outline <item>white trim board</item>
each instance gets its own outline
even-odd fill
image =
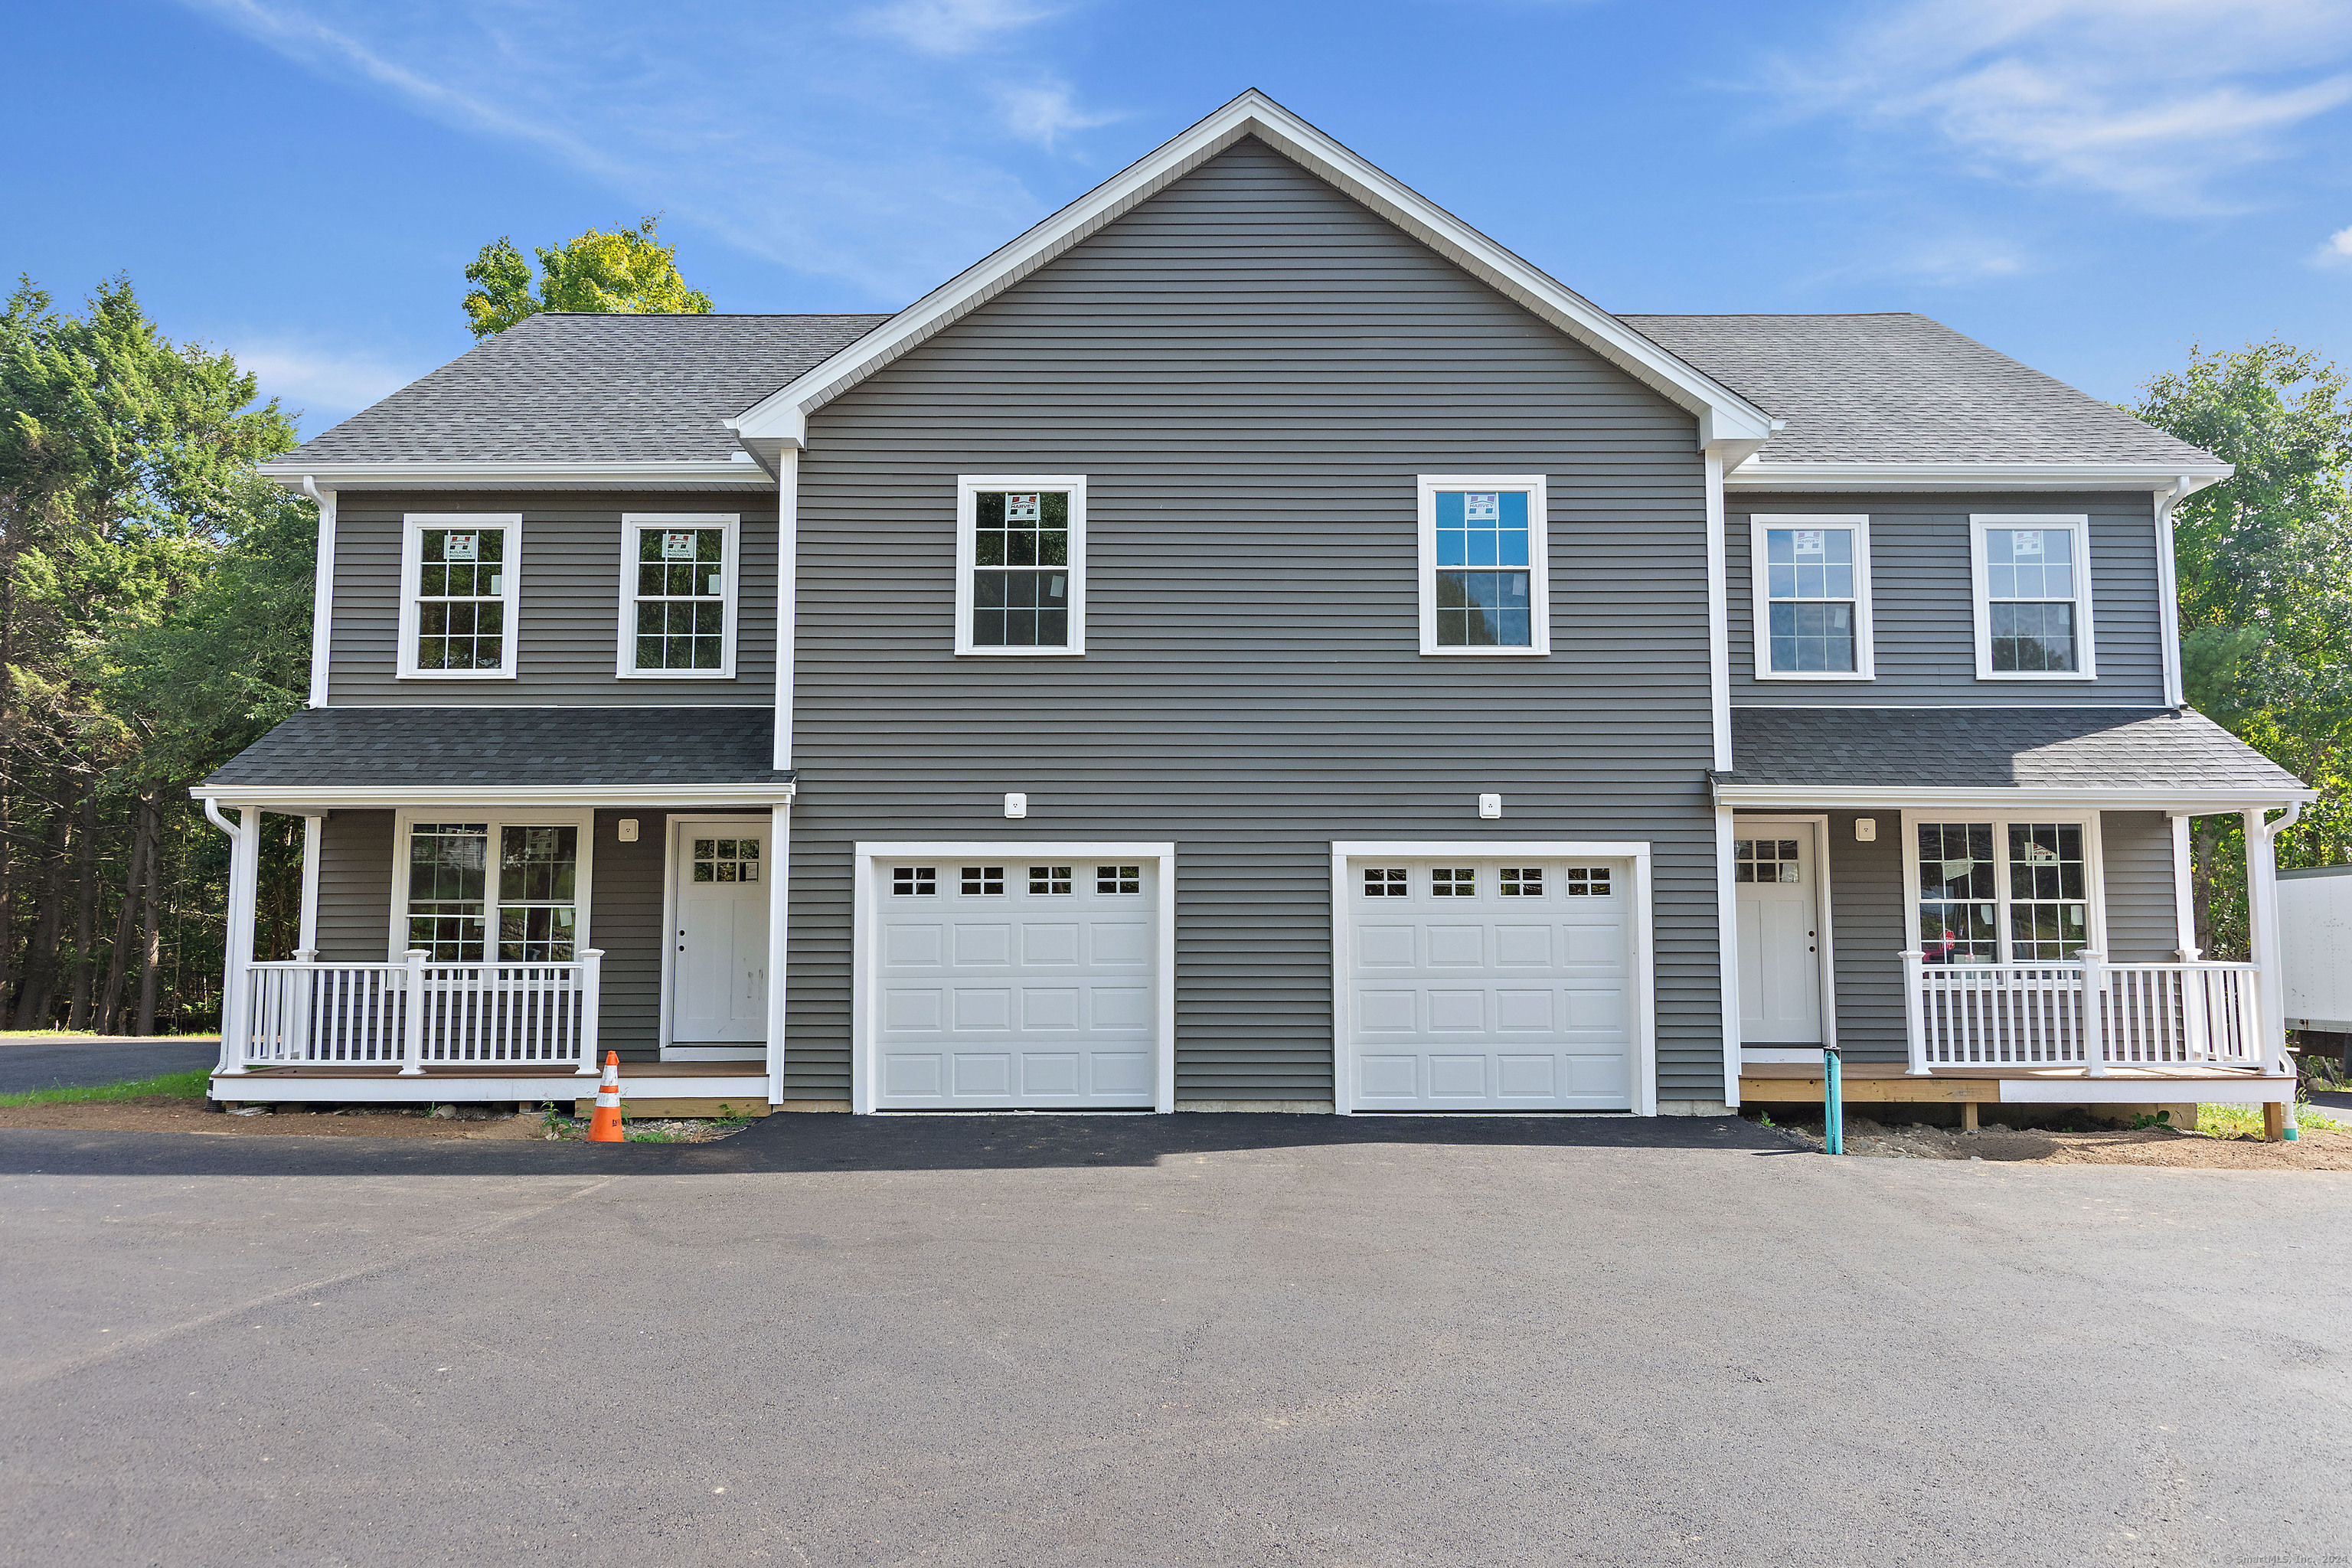
[[[956,481],[956,574],[954,589],[954,653],[982,658],[1084,657],[1086,631],[1086,535],[1087,478],[1084,475],[959,474]],[[1066,491],[1067,498],[1067,628],[1065,645],[981,646],[972,641],[976,563],[976,497],[982,491]]]
[[[1337,1115],[1356,1115],[1348,1047],[1350,1022],[1349,944],[1346,939],[1349,891],[1349,861],[1367,858],[1583,858],[1629,861],[1635,900],[1632,928],[1634,996],[1632,1016],[1634,1115],[1657,1115],[1656,999],[1652,846],[1646,841],[1493,840],[1332,841],[1330,888],[1333,1103]],[[1737,1093],[1736,1076],[1728,1092]]]
[[[1697,444],[1724,440],[1764,443],[1776,425],[1767,412],[1675,356],[1413,191],[1262,93],[1251,89],[727,423],[746,442],[775,440],[805,445],[808,415],[982,305],[1246,137],[1255,137],[1697,417]]]
[[[740,564],[740,513],[624,512],[620,525],[620,557],[618,577],[619,616],[616,630],[615,679],[629,680],[732,680],[736,676]],[[635,664],[638,568],[643,563],[639,554],[638,535],[646,531],[674,526],[699,529],[717,528],[722,531],[720,568],[722,627],[720,665],[716,668],[639,668]]]
[[[320,488],[394,489],[512,489],[630,488],[650,490],[678,489],[769,489],[769,475],[746,452],[734,459],[625,462],[391,461],[335,464],[260,465],[259,474],[297,489],[307,477]]]
[[[2091,682],[2096,678],[2090,516],[2086,514],[1972,514],[1969,519],[1970,586],[1977,679],[1982,681],[2058,682]],[[1992,665],[1990,622],[1988,535],[1997,530],[2041,531],[2061,528],[2070,531],[2072,559],[2069,573],[2075,590],[2071,601],[2045,599],[2005,602],[2071,603],[2074,611],[2075,669],[2064,671],[1997,671]]]
[[[884,859],[1002,858],[1006,860],[1049,856],[1157,863],[1154,1005],[1155,1033],[1155,1112],[1169,1113],[1175,1110],[1175,931],[1176,846],[1171,842],[1036,839],[858,841],[853,847],[852,1111],[858,1114],[877,1114],[877,1052],[873,1042],[879,1013],[875,995],[877,980],[873,957],[878,940],[880,911],[875,897],[875,862]]]
[[[1847,462],[1771,462],[1759,455],[1726,474],[1726,488],[1738,490],[1830,491],[2002,490],[2162,490],[2188,477],[2205,486],[2226,479],[2236,471],[2229,465],[2183,470],[2179,465],[2086,463]]]
[[[1418,587],[1420,654],[1431,657],[1547,657],[1550,652],[1550,605],[1548,583],[1548,483],[1544,475],[1418,474],[1417,479]],[[1440,492],[1470,491],[1517,492],[1526,497],[1528,527],[1529,644],[1523,646],[1442,646],[1437,639],[1436,574],[1442,570],[1515,570],[1509,567],[1449,566],[1438,563],[1435,523],[1436,498]]]
[[[570,1068],[559,1073],[519,1073],[509,1078],[467,1074],[436,1075],[429,1068],[425,1076],[315,1077],[252,1072],[214,1077],[207,1093],[212,1100],[284,1102],[424,1102],[457,1103],[550,1100],[567,1103],[593,1094],[597,1080]],[[623,1078],[623,1101],[675,1099],[716,1100],[772,1104],[764,1076],[725,1075]]]
[[[1869,681],[1874,679],[1874,640],[1871,602],[1870,519],[1867,514],[1788,514],[1749,513],[1748,566],[1751,584],[1753,648],[1750,679],[1761,682],[1839,682]],[[1769,594],[1768,532],[1807,526],[1848,530],[1853,535],[1854,669],[1851,671],[1779,671],[1771,668],[1769,611],[1774,601]]]
[[[405,680],[452,681],[517,679],[520,651],[520,598],[524,547],[524,521],[521,513],[409,513],[403,518],[395,658],[395,679]],[[426,669],[416,663],[417,641],[421,634],[422,538],[426,531],[460,529],[469,524],[480,529],[497,528],[504,533],[499,594],[476,596],[477,601],[494,600],[503,605],[499,664],[494,668]]]
[[[630,806],[711,807],[762,807],[791,802],[794,789],[792,781],[757,784],[582,784],[531,786],[282,786],[196,785],[190,790],[191,798],[231,805],[251,804],[267,811],[304,816],[312,810],[386,808],[414,806],[460,808],[467,805],[612,808]]]
[[[2076,790],[1909,788],[1868,786],[1749,785],[1717,783],[1713,790],[1717,804],[1743,807],[1846,807],[1892,809],[1904,807],[2018,813],[2048,809],[2084,810],[2186,811],[2200,814],[2234,812],[2316,800],[2316,791],[2264,789],[2219,790],[2197,786]]]

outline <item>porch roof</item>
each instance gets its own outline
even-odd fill
[[[684,708],[416,708],[351,707],[302,710],[281,723],[191,791],[200,798],[262,803],[299,799],[326,804],[405,803],[436,795],[494,798],[527,792],[545,799],[568,792],[584,805],[725,796],[780,802],[789,798],[793,774],[772,767],[773,712],[760,706]]]
[[[1734,772],[1713,774],[1717,798],[1727,805],[1867,802],[1888,806],[1957,795],[2098,799],[2157,809],[2234,809],[2315,798],[2305,784],[2193,710],[2053,707],[1990,709],[1930,708],[1735,709],[1732,715]]]

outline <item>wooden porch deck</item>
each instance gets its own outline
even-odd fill
[[[1842,1068],[1842,1098],[1845,1102],[2106,1104],[2213,1101],[2282,1103],[2293,1100],[2294,1079],[2224,1067],[2189,1065],[2116,1065],[2095,1078],[2078,1066],[2013,1066],[1937,1068],[1930,1076],[1910,1076],[1902,1063],[1847,1062]],[[1808,1063],[1746,1063],[1739,1076],[1741,1101],[1769,1103],[1822,1102],[1825,1090],[1822,1068]]]

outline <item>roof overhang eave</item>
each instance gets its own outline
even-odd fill
[[[2170,814],[2230,814],[2313,802],[2318,795],[2308,788],[2168,786],[2136,786],[2085,789],[2017,787],[1993,788],[1903,788],[1848,785],[1750,784],[1717,781],[1712,784],[1716,804],[1730,807],[1994,810],[2042,809],[2162,811]]]
[[[741,784],[654,784],[334,786],[200,784],[191,787],[190,797],[292,816],[338,809],[390,809],[408,806],[471,805],[553,807],[762,807],[791,804],[796,789],[793,780]]]
[[[610,462],[508,462],[424,461],[387,463],[308,463],[282,461],[261,465],[257,472],[272,480],[298,490],[307,478],[322,489],[481,489],[642,487],[649,489],[771,488],[773,480],[748,453],[734,460]]]
[[[1703,421],[1703,441],[1765,441],[1773,430],[1771,416],[1448,213],[1254,89],[1047,218],[728,423],[740,437],[805,444],[807,416],[1240,141],[1253,134]]]
[[[2231,465],[2163,465],[2148,463],[2015,463],[1772,462],[1752,458],[1725,476],[1728,489],[1795,491],[2137,489],[2165,492],[2184,485],[2190,491],[2226,479],[2235,472]]]

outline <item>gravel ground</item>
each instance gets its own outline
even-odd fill
[[[2303,1131],[2298,1141],[2274,1143],[2245,1139],[2221,1139],[2158,1128],[2069,1132],[2007,1127],[1990,1122],[1975,1133],[1922,1124],[1889,1126],[1849,1113],[1845,1121],[1845,1147],[1849,1156],[2065,1164],[2113,1164],[2196,1169],[2352,1171],[2352,1131]],[[1824,1146],[1819,1123],[1783,1128],[1813,1150]]]

